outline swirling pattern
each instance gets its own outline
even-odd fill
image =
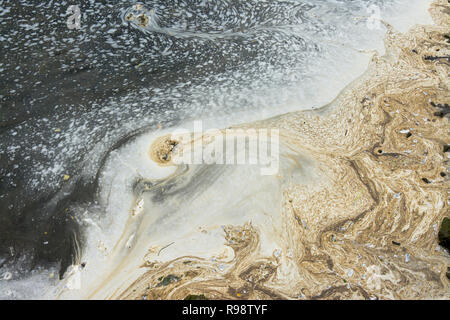
[[[355,81],[330,104],[320,109],[290,113],[266,120],[239,126],[239,128],[276,128],[280,130],[280,175],[263,178],[247,167],[203,166],[180,167],[165,178],[137,180],[134,184],[135,206],[119,243],[111,253],[109,273],[85,291],[86,297],[124,299],[182,299],[196,296],[211,299],[450,299],[449,281],[446,275],[450,262],[449,252],[438,245],[438,230],[444,217],[449,217],[448,202],[448,116],[438,109],[448,103],[449,81],[448,2],[439,0],[432,5],[430,11],[436,23],[432,26],[417,26],[405,34],[399,33],[389,26],[386,38],[386,56],[375,55],[366,73]],[[154,155],[171,152],[164,144],[157,143],[152,146]],[[226,190],[228,194],[220,194],[219,190]]]

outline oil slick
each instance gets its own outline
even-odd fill
[[[183,299],[192,294],[200,294],[209,299],[415,299],[449,299],[449,282],[445,275],[450,259],[448,252],[435,250],[438,240],[435,225],[448,215],[447,191],[448,179],[439,174],[446,170],[448,159],[442,148],[448,144],[448,117],[435,117],[433,103],[442,103],[448,99],[448,64],[423,58],[433,54],[448,55],[450,50],[444,36],[448,29],[447,1],[436,1],[430,11],[437,25],[416,27],[407,34],[400,34],[390,28],[386,38],[386,55],[373,57],[367,72],[344,90],[332,103],[320,109],[290,113],[263,121],[236,126],[243,129],[279,129],[279,170],[277,175],[264,176],[253,165],[179,164],[171,163],[171,153],[183,146],[161,139],[170,133],[170,128],[141,136],[111,156],[103,172],[100,200],[109,214],[115,217],[108,234],[94,234],[111,248],[106,257],[99,258],[94,249],[86,253],[90,260],[83,273],[80,297],[100,299]],[[407,126],[417,139],[408,139],[401,131]],[[217,310],[206,309],[186,309],[211,315]],[[61,297],[74,297],[74,291],[66,291]]]

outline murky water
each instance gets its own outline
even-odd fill
[[[84,231],[87,225],[106,230],[108,220],[118,236],[123,217],[112,217],[101,200],[105,189],[101,178],[116,170],[125,170],[111,159],[121,159],[130,155],[127,151],[139,136],[199,119],[211,126],[218,127],[260,119],[290,111],[319,107],[329,102],[351,81],[363,72],[374,50],[382,51],[385,28],[372,16],[380,17],[401,29],[426,20],[425,1],[384,0],[370,1],[333,1],[327,0],[293,1],[237,1],[231,0],[199,1],[86,1],[80,4],[81,29],[69,29],[67,25],[69,1],[40,1],[0,1],[0,209],[0,293],[1,298],[38,297],[41,290],[55,284],[64,272],[92,244]],[[115,200],[128,207],[129,194]],[[138,19],[143,14],[148,15],[148,20]]]

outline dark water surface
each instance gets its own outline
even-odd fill
[[[123,21],[120,16],[133,5],[134,1],[84,1],[79,6],[82,13],[81,30],[71,30],[66,26],[68,1],[1,1],[1,61],[0,166],[1,173],[0,188],[0,243],[1,269],[16,264],[24,266],[18,270],[25,273],[37,264],[62,261],[62,270],[72,262],[73,246],[72,234],[80,232],[67,210],[73,201],[91,201],[95,187],[95,175],[79,177],[87,153],[110,134],[117,131],[130,118],[147,116],[141,126],[166,120],[150,116],[172,111],[175,115],[169,120],[177,120],[173,101],[178,97],[169,97],[163,101],[149,100],[153,89],[166,90],[180,85],[188,87],[185,81],[201,83],[208,74],[219,74],[255,57],[258,53],[246,39],[239,39],[213,42],[200,39],[175,38],[163,33],[147,33],[144,37],[142,31]],[[207,15],[203,22],[191,14],[191,21],[199,21],[199,25],[193,27],[201,31],[224,28],[241,30],[259,22],[229,16],[226,22],[214,15],[230,8],[235,12],[253,10],[267,26],[280,20],[286,23],[301,17],[284,17],[291,12],[282,7],[278,19],[273,9],[250,2],[218,2],[202,5],[199,10],[194,1],[152,1],[150,7],[165,13],[166,19],[161,19],[161,24],[171,25],[184,19],[176,16],[190,7],[194,13]],[[143,88],[149,88],[148,96],[130,97],[124,101],[120,99]],[[111,140],[119,140],[137,128],[125,130]],[[72,177],[67,183],[62,177],[66,174]],[[117,142],[109,140],[109,149]],[[101,161],[101,151],[94,160]]]

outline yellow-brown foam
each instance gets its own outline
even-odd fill
[[[286,185],[283,191],[283,231],[284,247],[280,254],[265,257],[259,253],[260,239],[259,230],[248,223],[242,226],[226,226],[224,240],[234,252],[233,265],[226,273],[218,273],[209,260],[193,257],[181,257],[166,263],[144,261],[142,267],[148,271],[130,286],[109,298],[130,299],[182,299],[191,294],[204,296],[211,299],[450,299],[450,294],[446,271],[450,264],[449,253],[438,247],[437,233],[443,218],[450,216],[448,208],[448,177],[440,175],[447,172],[448,156],[443,150],[443,146],[449,144],[448,116],[434,115],[439,110],[432,105],[450,103],[448,78],[450,49],[448,38],[450,8],[447,1],[441,0],[432,4],[430,11],[436,25],[415,27],[406,34],[398,33],[388,26],[385,56],[374,55],[367,72],[344,90],[334,102],[320,109],[290,113],[267,120],[240,126],[250,128],[279,128],[281,141],[300,154],[306,152],[314,157],[319,172],[328,179]],[[153,150],[154,159],[160,159],[160,153]]]

